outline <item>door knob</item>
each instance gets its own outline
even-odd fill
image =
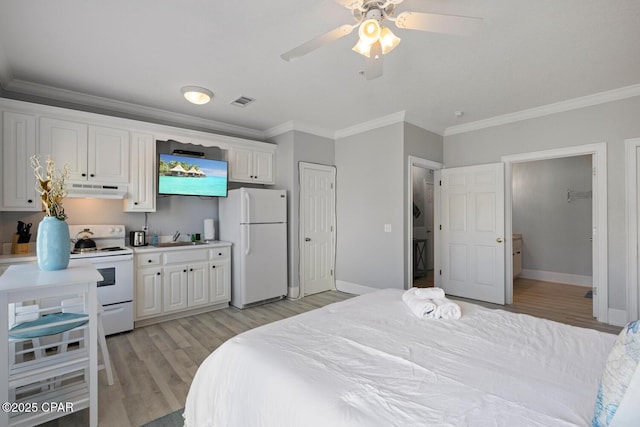
[[[311,239],[307,237],[306,239],[305,237],[305,241],[307,242],[311,241]]]
[[[499,243],[502,243],[503,241],[503,239],[499,237],[495,240]]]

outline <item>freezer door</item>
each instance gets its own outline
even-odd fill
[[[285,295],[287,294],[287,257],[286,224],[282,223],[272,224],[251,224],[241,225],[241,249],[240,260],[241,275],[240,280],[233,283],[232,292],[232,305],[242,308],[248,304]]]
[[[287,221],[287,207],[286,190],[281,190],[243,188],[240,189],[241,217],[241,223],[245,224],[266,223],[278,223]]]

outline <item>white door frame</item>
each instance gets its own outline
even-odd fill
[[[298,214],[298,264],[299,286],[299,297],[305,296],[304,275],[304,264],[305,260],[304,253],[304,235],[306,216],[302,205],[306,189],[304,188],[302,176],[306,168],[320,169],[332,174],[334,183],[332,192],[333,202],[333,208],[332,219],[333,225],[331,235],[331,266],[333,271],[332,278],[333,284],[332,289],[336,290],[335,268],[336,246],[336,198],[337,170],[336,166],[332,166],[321,164],[300,161],[298,165],[298,184],[299,196],[298,201],[299,205]]]
[[[608,268],[607,227],[607,150],[606,143],[597,143],[547,150],[543,151],[503,156],[502,160],[505,164],[505,220],[506,254],[512,253],[512,196],[512,163],[585,155],[593,155],[592,165],[595,171],[593,190],[593,204],[594,222],[592,251],[593,265],[593,284],[594,292],[597,292],[597,320],[608,324]],[[513,304],[513,272],[512,263],[506,262],[505,270],[506,278],[506,304]]]
[[[625,186],[626,190],[625,199],[626,203],[627,239],[627,272],[626,276],[627,296],[627,321],[639,318],[640,314],[639,300],[640,286],[638,275],[638,222],[639,218],[638,205],[638,182],[637,175],[640,171],[637,159],[637,151],[640,147],[640,138],[625,139]]]
[[[412,255],[413,245],[412,239],[413,235],[412,219],[413,211],[413,207],[412,203],[413,195],[412,167],[415,166],[436,171],[441,169],[445,166],[440,163],[414,156],[409,155],[407,162],[407,175],[406,179],[407,185],[407,194],[406,201],[407,205],[405,210],[407,215],[405,220],[407,236],[405,236],[406,244],[407,282],[404,289],[411,289],[413,281],[413,259]],[[436,197],[434,200],[434,224],[439,224],[439,205]],[[439,267],[439,251],[434,249],[434,280],[436,280],[435,273]],[[439,237],[434,229],[433,235],[434,243],[434,247],[438,249]],[[435,198],[438,188],[434,180],[434,196]]]

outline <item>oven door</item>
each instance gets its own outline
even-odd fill
[[[82,258],[82,262],[90,261],[103,277],[102,281],[98,282],[97,286],[98,302],[104,306],[112,304],[133,301],[133,289],[134,285],[133,270],[133,256],[129,253],[128,255],[106,256],[102,256],[87,258]],[[74,262],[76,260],[71,260],[70,264]]]

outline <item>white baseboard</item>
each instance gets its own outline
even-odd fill
[[[336,280],[336,289],[339,291],[357,295],[361,295],[379,290],[379,289],[353,283],[345,281]]]
[[[625,326],[628,322],[627,317],[627,313],[625,310],[615,309],[609,308],[608,313],[608,324],[619,326]]]
[[[521,273],[518,277],[522,278],[552,282],[559,283],[569,284],[588,287],[592,287],[593,281],[591,276],[587,276],[563,273],[545,271],[539,270],[523,269]]]

